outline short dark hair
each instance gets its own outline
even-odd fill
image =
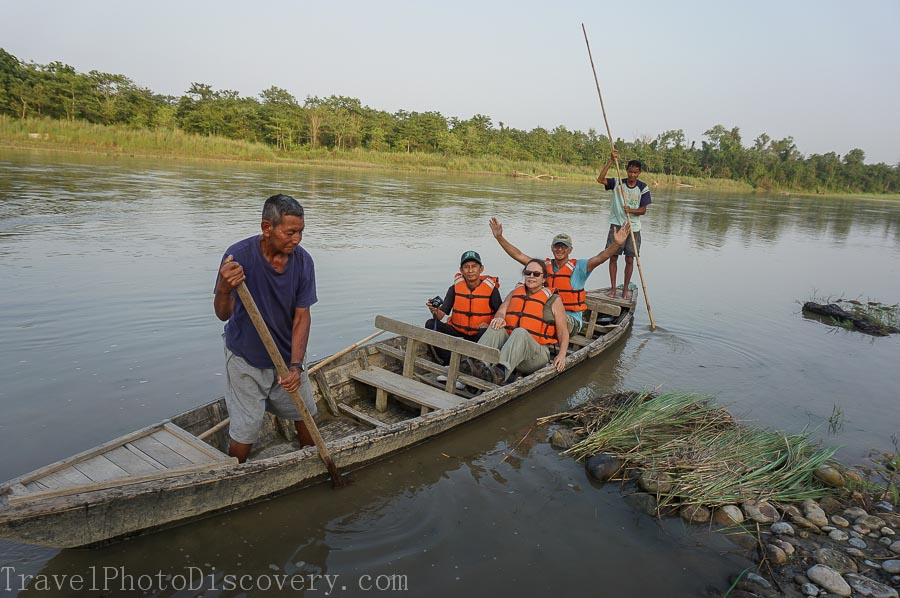
[[[643,170],[643,166],[641,161],[636,159],[632,159],[634,160],[629,160],[627,163],[626,168],[636,167],[641,170]]]
[[[296,216],[302,218],[304,217],[304,208],[291,196],[283,194],[277,194],[268,198],[264,205],[262,213],[262,220],[270,222],[274,226],[279,225],[285,216]]]

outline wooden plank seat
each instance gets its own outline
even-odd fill
[[[16,480],[8,500],[11,504],[43,498],[93,491],[177,475],[192,470],[203,470],[235,464],[237,460],[210,446],[171,422],[164,422],[119,438],[69,458],[50,465]]]
[[[432,410],[444,409],[463,404],[466,400],[418,381],[403,376],[378,367],[370,367],[351,374],[351,378],[376,388],[376,411],[384,411],[386,407],[387,395],[391,394],[421,406],[423,415]]]
[[[365,423],[375,428],[386,427],[388,424],[355,409],[347,404],[342,403],[337,406],[341,412],[357,420]]]
[[[402,371],[402,377],[412,380],[416,368],[423,361],[417,355],[418,344],[422,343],[450,351],[450,359],[446,374],[448,378],[445,385],[445,392],[451,395],[456,392],[456,382],[459,378],[459,366],[461,356],[470,357],[491,364],[499,362],[499,353],[497,349],[392,319],[380,315],[375,318],[375,326],[379,329],[406,337],[406,343]]]
[[[468,386],[486,391],[496,389],[498,385],[470,375],[459,373],[458,380]],[[424,358],[418,357],[415,362],[415,367],[434,374],[444,375],[448,375],[449,368],[435,363]],[[406,353],[403,349],[382,343],[374,345],[376,349],[383,354],[390,356],[402,362],[405,361]]]

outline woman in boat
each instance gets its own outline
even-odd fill
[[[531,259],[526,263],[523,271],[524,279],[505,299],[489,324],[489,328],[479,340],[480,344],[500,349],[500,361],[492,367],[476,362],[470,364],[474,374],[498,384],[505,384],[514,371],[527,375],[540,369],[550,362],[550,347],[556,347],[557,354],[553,361],[554,368],[561,372],[565,367],[569,338],[564,306],[555,290],[546,286],[546,266],[543,260]]]

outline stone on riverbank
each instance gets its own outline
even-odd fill
[[[876,530],[886,526],[886,522],[879,517],[871,515],[865,515],[857,518],[854,522],[856,524],[867,528],[870,530]]]
[[[680,510],[680,514],[681,518],[690,523],[704,523],[709,521],[711,517],[711,510],[701,505],[685,505]]]
[[[868,598],[898,598],[898,591],[886,585],[859,574],[848,573],[844,578],[856,595]]]
[[[579,441],[579,437],[575,432],[569,428],[564,427],[556,430],[551,436],[550,443],[553,448],[560,450],[565,450],[570,448]]]
[[[621,469],[622,465],[618,459],[607,453],[599,453],[588,458],[585,463],[585,467],[588,474],[595,480],[604,482],[610,479]]]
[[[828,591],[839,596],[849,597],[852,593],[851,587],[843,577],[836,571],[825,565],[820,564],[816,564],[806,571],[806,576],[814,583]]]
[[[770,543],[765,546],[765,558],[773,565],[780,565],[787,562],[787,555],[783,549],[773,543]]]
[[[643,490],[652,494],[666,494],[672,491],[672,477],[666,472],[661,472],[648,470],[642,472],[638,480],[638,484]]]
[[[777,522],[773,523],[770,529],[772,533],[780,535],[784,535],[793,536],[794,532],[793,526],[786,522]]]
[[[824,511],[815,500],[804,500],[803,505],[804,517],[809,521],[819,527],[826,525],[828,525],[828,518]]]
[[[759,523],[771,523],[779,520],[780,517],[777,511],[772,505],[765,501],[748,500],[741,504],[742,509],[747,518]]]
[[[854,573],[858,572],[858,566],[854,560],[842,552],[828,548],[822,548],[815,551],[812,556],[813,560],[818,564],[824,565],[840,573]]]
[[[814,472],[815,477],[827,485],[836,488],[845,486],[845,481],[841,473],[836,468],[822,463]]]
[[[725,505],[715,510],[713,517],[715,522],[725,526],[730,526],[737,525],[743,522],[744,518],[743,514],[739,508],[733,505]]]

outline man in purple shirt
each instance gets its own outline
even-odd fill
[[[260,431],[265,411],[293,421],[302,445],[312,445],[313,441],[289,393],[298,390],[311,415],[315,415],[316,407],[305,365],[310,326],[310,306],[317,301],[313,259],[300,245],[305,224],[303,207],[291,196],[279,194],[266,199],[262,214],[261,233],[232,245],[224,254],[215,285],[214,307],[217,317],[225,323],[226,392],[225,399],[230,419],[229,434],[230,438],[229,455],[245,462]],[[245,282],[259,309],[285,362],[290,364],[286,378],[278,377],[273,364],[236,291],[241,282]]]

